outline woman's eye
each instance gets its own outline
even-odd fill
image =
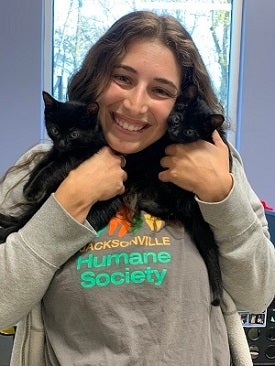
[[[131,81],[129,77],[121,74],[113,74],[112,78],[118,83],[121,84],[126,84],[126,85],[130,84]]]
[[[153,92],[158,95],[162,97],[169,98],[176,98],[176,95],[170,91],[167,90],[162,88],[157,88],[157,87],[153,89]]]

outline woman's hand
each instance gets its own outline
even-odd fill
[[[120,156],[115,154],[109,147],[104,147],[97,153],[85,161],[75,169],[70,172],[69,174],[60,185],[55,193],[55,197],[59,203],[63,206],[66,211],[78,221],[83,223],[84,222],[91,207],[98,201],[107,200],[115,196],[123,193],[125,189],[124,182],[127,178],[126,172],[121,167],[122,161]]]
[[[193,192],[201,200],[208,202],[217,202],[223,200],[229,193],[232,187],[232,177],[229,172],[229,153],[227,145],[223,142],[218,132],[215,130],[212,136],[214,144],[201,140],[186,144],[175,144],[167,146],[166,151],[166,156],[161,159],[161,163],[162,167],[168,169],[159,173],[159,179],[164,182],[171,182],[184,189]]]

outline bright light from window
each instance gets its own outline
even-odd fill
[[[213,83],[222,104],[227,107],[231,29],[231,22],[232,0],[187,0],[183,1],[129,0],[59,0],[54,2],[53,72],[52,85],[52,91],[55,97],[61,100],[65,99],[68,80],[78,69],[88,50],[95,41],[122,15],[134,10],[151,10],[161,14],[167,13],[176,17],[186,28],[192,36],[212,77]]]

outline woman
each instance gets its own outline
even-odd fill
[[[11,365],[52,365],[203,365],[207,366],[252,365],[246,341],[237,310],[260,312],[271,302],[274,294],[274,251],[269,235],[262,205],[247,181],[239,155],[232,146],[233,163],[232,174],[229,173],[228,150],[216,131],[213,135],[213,144],[201,141],[186,145],[175,144],[167,147],[161,164],[164,169],[159,175],[160,180],[194,192],[204,218],[212,228],[219,247],[224,290],[222,307],[212,307],[210,287],[204,262],[183,227],[170,226],[144,212],[135,228],[130,225],[121,210],[104,230],[96,232],[85,219],[95,203],[123,193],[127,175],[124,169],[124,160],[116,153],[126,156],[140,152],[160,139],[167,130],[167,118],[186,83],[191,81],[198,86],[200,95],[214,111],[220,109],[204,64],[190,36],[174,18],[158,16],[149,12],[133,12],[119,19],[89,51],[80,70],[72,79],[68,89],[69,99],[87,102],[96,99],[100,107],[99,118],[108,145],[71,172],[28,223],[17,233],[11,234],[0,248],[1,267],[0,272],[1,293],[0,304],[0,328],[18,324]],[[20,170],[13,170],[1,184],[2,211],[9,212],[11,205],[22,201],[22,187],[36,159],[32,159],[33,163]],[[48,151],[49,147],[39,145],[20,159],[27,162],[34,152]]]

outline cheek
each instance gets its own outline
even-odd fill
[[[162,107],[164,106],[159,106],[158,108],[153,111],[152,111],[154,115],[154,118],[156,122],[154,126],[150,131],[150,133],[152,141],[155,141],[162,137],[166,132],[168,128],[168,126],[167,119],[170,111]]]
[[[98,116],[100,121],[103,126],[105,121],[108,115],[108,107],[115,102],[116,98],[117,99],[115,94],[112,91],[110,87],[101,94],[99,98],[98,97],[97,102],[99,105],[99,111]]]
[[[122,99],[123,97],[123,93],[122,89],[117,86],[113,83],[111,83],[108,88],[104,91],[98,99],[97,102],[98,102],[100,107],[103,108],[116,102]]]
[[[168,128],[168,124],[167,121],[170,114],[172,110],[174,103],[170,103],[166,105],[159,105],[155,107],[154,114],[157,118],[159,126],[166,130]]]

